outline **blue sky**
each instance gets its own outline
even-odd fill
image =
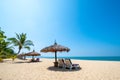
[[[72,50],[71,51],[67,53],[66,52],[60,53],[58,53],[58,56],[120,56],[120,4],[119,6],[120,2],[119,0],[0,0],[0,27],[4,30],[6,35],[9,37],[13,37],[15,36],[15,32],[18,33],[27,33],[27,39],[29,39],[33,41],[35,45],[36,46],[32,47],[31,52],[34,48],[38,53],[42,48],[53,44],[56,39],[57,43],[68,47]],[[44,56],[54,56],[54,54],[52,53],[41,53],[43,57]],[[27,52],[29,51],[23,49],[21,52]]]

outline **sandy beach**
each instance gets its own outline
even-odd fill
[[[96,61],[80,60],[72,60],[73,63],[78,63],[81,67],[82,69],[75,70],[71,70],[71,72],[69,69],[55,68],[53,66],[54,59],[41,59],[41,61],[40,62],[28,63],[26,62],[28,61],[23,61],[16,59],[15,62],[10,61],[12,60],[7,59],[2,63],[0,63],[0,80],[120,80],[120,62],[110,61]]]

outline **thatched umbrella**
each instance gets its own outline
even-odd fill
[[[58,66],[57,57],[57,53],[58,51],[61,52],[65,51],[68,52],[70,51],[70,49],[66,47],[59,45],[55,42],[54,45],[49,46],[44,48],[39,51],[42,52],[54,52],[55,54],[55,60],[54,64],[55,62],[54,66],[57,67]]]
[[[16,56],[20,59],[25,59],[25,54],[23,52],[22,54],[19,54]]]
[[[25,56],[25,54],[23,53],[18,55],[16,56]]]
[[[32,56],[33,59],[34,57],[35,56],[40,56],[40,53],[38,53],[33,50],[33,52],[26,53],[25,56]]]

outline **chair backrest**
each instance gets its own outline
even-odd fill
[[[58,59],[58,65],[61,66],[65,65],[64,60],[62,59]]]
[[[71,60],[69,59],[65,59],[65,62],[66,66],[71,66],[72,64]]]
[[[39,62],[39,58],[36,58],[36,62]]]

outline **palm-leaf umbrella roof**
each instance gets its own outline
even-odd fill
[[[23,54],[18,54],[18,56],[25,56],[25,54],[21,53]]]
[[[28,56],[40,56],[40,53],[38,53],[33,50],[33,52],[26,53],[25,55]]]
[[[59,52],[57,51],[62,52],[64,51],[69,52],[71,50],[67,47],[66,47],[59,45],[56,43],[53,45],[49,46],[42,49],[41,48],[41,52]]]
[[[34,51],[23,54],[19,54],[18,56],[19,58],[23,58],[24,57],[25,59],[25,56],[32,56],[33,59],[35,55],[36,56],[40,56],[41,54],[37,52],[36,52],[33,50]]]

